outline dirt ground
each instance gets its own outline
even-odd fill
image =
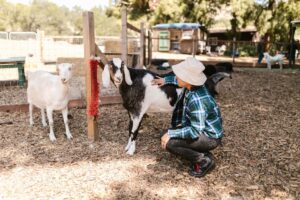
[[[236,70],[232,79],[226,79],[220,83],[217,101],[220,106],[224,122],[225,136],[223,140],[223,146],[217,148],[213,152],[217,160],[217,166],[211,173],[201,179],[193,178],[188,175],[188,163],[160,149],[160,130],[169,126],[171,114],[156,113],[143,120],[137,144],[137,150],[135,156],[129,156],[124,153],[124,148],[127,143],[128,115],[121,105],[107,106],[100,107],[100,115],[98,119],[100,140],[93,143],[88,141],[86,134],[86,121],[85,110],[79,109],[71,109],[70,129],[74,137],[73,141],[68,141],[64,135],[65,131],[61,114],[55,112],[54,119],[57,142],[51,143],[48,137],[48,128],[42,128],[39,112],[34,113],[35,126],[29,127],[28,113],[0,113],[0,123],[7,122],[13,123],[0,125],[0,199],[133,199],[220,199],[224,200],[263,199],[299,199],[300,183],[300,134],[300,73]]]

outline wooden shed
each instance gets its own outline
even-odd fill
[[[198,42],[206,39],[206,30],[204,26],[197,23],[176,23],[172,24],[158,24],[152,27],[152,45],[153,43],[152,51],[163,51],[161,52],[177,51],[181,53],[187,53],[189,54],[198,52]]]
[[[211,40],[232,40],[232,35],[230,34],[230,30],[229,30],[225,28],[210,28],[212,29],[208,29],[209,34],[208,35],[208,39]],[[237,40],[246,41],[250,41],[254,42],[256,38],[256,34],[257,32],[256,28],[251,26],[252,27],[247,27],[243,29],[238,30],[237,35]]]

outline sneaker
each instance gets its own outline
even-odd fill
[[[200,163],[195,163],[192,165],[190,170],[189,171],[189,175],[200,178],[201,177],[205,176],[206,174],[215,168],[215,163],[213,159],[210,159],[210,161],[205,167],[201,167]]]

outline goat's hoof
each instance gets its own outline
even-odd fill
[[[50,141],[54,142],[55,140],[56,142],[56,137],[55,136],[50,134],[49,137]]]
[[[70,141],[73,137],[71,134],[68,134],[67,137]]]
[[[126,154],[131,155],[133,155],[135,152],[135,141],[133,141],[130,146],[126,152]]]
[[[134,153],[134,151],[132,151],[128,150],[127,152],[126,150],[126,154],[130,155],[131,157]]]

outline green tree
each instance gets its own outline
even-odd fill
[[[162,0],[155,10],[152,11],[152,13],[148,13],[148,18],[151,20],[149,20],[152,25],[160,23],[169,23],[180,22],[184,19],[182,19],[182,15],[180,15],[180,11],[182,8],[180,7],[179,0],[164,0],[163,2]]]
[[[8,26],[8,18],[11,8],[11,4],[7,3],[6,0],[0,0],[0,31],[6,31],[6,27]]]
[[[115,18],[114,16],[109,16],[111,17],[106,16],[105,11],[106,10],[101,7],[96,7],[91,10],[94,12],[95,24],[96,35],[101,36],[116,36],[120,35],[121,31],[121,24],[120,19]]]
[[[278,41],[285,42],[289,41],[290,21],[300,18],[300,0],[263,0],[265,1],[260,1],[255,5],[255,9],[253,9],[252,17],[255,25],[262,34],[265,34],[270,37],[270,41],[273,42]]]
[[[67,13],[68,9],[63,7],[60,7],[53,3],[46,0],[34,0],[31,5],[30,18],[33,18],[35,21],[33,27],[34,30],[39,29],[43,30],[48,34],[58,34],[58,35],[71,33],[70,32],[69,28],[68,30],[66,11]]]

